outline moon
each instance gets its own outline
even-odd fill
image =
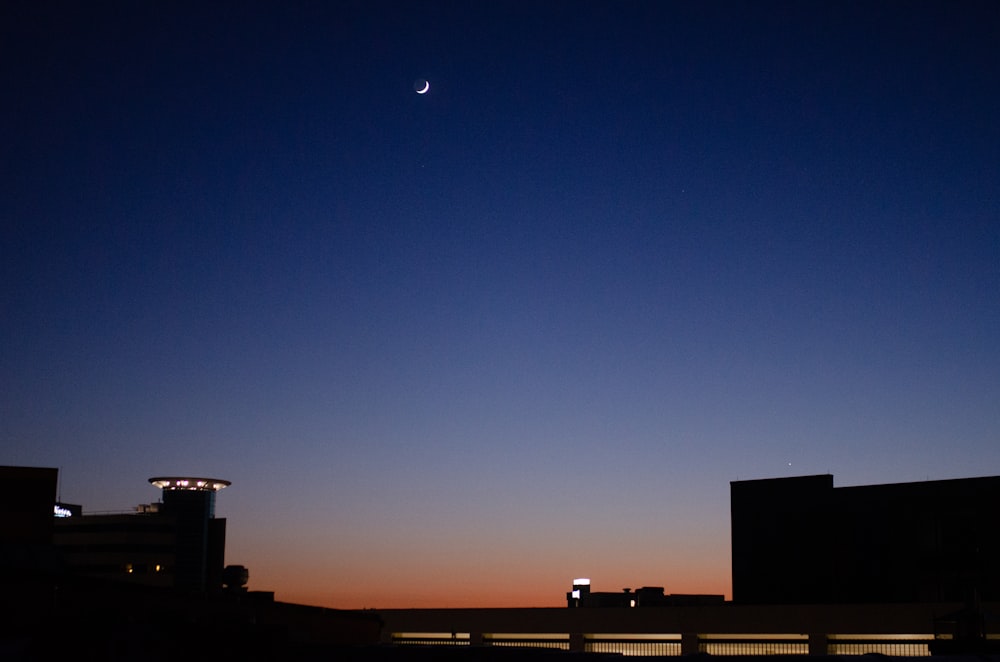
[[[419,79],[414,82],[414,89],[416,93],[421,95],[426,94],[429,90],[430,86],[429,82],[425,79]]]

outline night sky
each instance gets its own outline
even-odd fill
[[[62,499],[90,511],[121,510],[158,499],[151,475],[194,475],[229,479],[216,511],[228,519],[227,562],[248,565],[251,589],[274,590],[278,599],[337,607],[557,606],[576,576],[591,577],[595,591],[663,585],[668,593],[730,593],[729,481],[832,472],[837,486],[1000,474],[1000,2],[775,2],[559,1],[191,3],[131,0],[89,3],[8,2],[0,11],[0,464],[60,467]]]

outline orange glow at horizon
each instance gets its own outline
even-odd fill
[[[440,565],[423,569],[358,566],[320,572],[317,565],[292,566],[271,562],[250,564],[250,590],[274,591],[276,600],[331,608],[352,609],[564,607],[576,573],[539,564],[532,567],[523,559],[524,568],[471,568],[458,562],[451,572]],[[720,594],[731,599],[731,583],[727,567],[722,572],[707,563],[699,568],[690,565],[656,573],[643,569],[597,568],[587,569],[594,592],[620,592],[624,587],[662,586],[667,594]]]
[[[440,586],[428,591],[393,591],[384,587],[374,590],[344,586],[332,591],[300,584],[290,585],[284,590],[275,590],[275,599],[279,601],[342,609],[473,608],[523,608],[566,607],[565,593],[569,590],[569,581],[551,591],[541,592],[537,586],[510,587],[503,591],[494,591],[484,594],[478,592],[467,584],[457,582],[453,585]],[[720,581],[713,584],[703,583],[697,587],[678,584],[664,589],[669,594],[723,594],[727,600],[732,598],[728,581]],[[624,586],[611,585],[598,587],[594,591],[607,592],[619,592]],[[638,582],[632,589],[646,584]]]
[[[441,513],[424,504],[359,511],[336,519],[315,504],[289,518],[239,502],[227,514],[235,524],[227,532],[226,564],[242,564],[249,569],[249,590],[274,591],[275,600],[342,609],[564,607],[574,578],[590,577],[593,592],[619,593],[623,588],[662,587],[666,594],[701,594],[731,596],[731,554],[727,502],[662,512],[644,511],[627,518],[615,515],[619,511],[591,494],[560,517],[512,508],[484,509],[477,520],[449,515],[448,502],[440,505]],[[274,525],[260,528],[241,524],[266,517]],[[299,502],[317,504],[321,501],[302,498]],[[603,522],[598,528],[587,529],[594,521]]]

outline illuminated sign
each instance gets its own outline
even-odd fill
[[[58,504],[54,504],[54,516],[60,518],[72,517],[72,512],[68,509]]]

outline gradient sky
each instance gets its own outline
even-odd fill
[[[229,478],[216,512],[228,518],[227,562],[249,566],[251,589],[276,591],[278,599],[337,607],[556,606],[577,576],[590,576],[596,591],[655,584],[673,593],[730,593],[729,481],[832,472],[838,486],[1000,474],[1000,2],[779,2],[553,1],[189,3],[131,0],[90,3],[11,2],[0,10],[3,101],[0,115],[0,464],[61,467],[61,498],[89,510],[124,509],[159,498],[148,477],[178,474]],[[425,77],[430,93],[415,95],[413,80]]]

